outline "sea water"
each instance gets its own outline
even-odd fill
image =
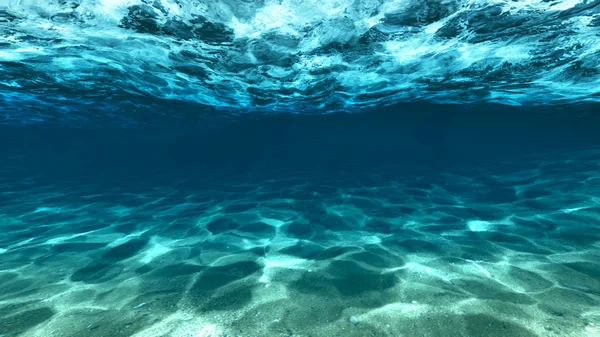
[[[426,0],[0,0],[0,336],[49,337],[447,337],[599,337],[600,333],[600,1],[583,0]]]
[[[137,129],[122,128],[10,127],[1,128],[0,216],[2,235],[0,239],[0,332],[4,336],[554,336],[598,336],[600,298],[600,120],[594,110],[575,115],[558,111],[540,112],[510,108],[499,109],[415,106],[351,115],[275,117],[205,121],[192,126],[175,125]]]

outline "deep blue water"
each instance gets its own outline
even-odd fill
[[[597,336],[600,301],[600,119],[595,109],[561,109],[533,110],[492,106],[401,106],[359,114],[241,118],[204,118],[144,128],[113,127],[75,128],[64,125],[8,126],[0,128],[0,316],[1,336],[578,336]]]

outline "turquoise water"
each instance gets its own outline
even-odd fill
[[[3,127],[0,181],[0,336],[559,336],[598,336],[600,310],[600,138],[594,111],[575,118],[570,114],[480,110],[474,112],[440,106],[437,112],[393,110],[371,114],[245,119],[212,119],[197,125],[139,129],[118,128],[84,129],[50,127]]]
[[[0,0],[0,337],[600,337],[600,0]]]

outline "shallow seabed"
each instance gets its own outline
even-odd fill
[[[600,336],[600,158],[596,149],[521,157],[520,161],[488,163],[480,166],[458,165],[414,175],[339,172],[325,176],[295,171],[283,178],[246,174],[185,178],[129,182],[95,183],[91,180],[51,182],[34,176],[21,176],[7,165],[0,176],[0,218],[3,228],[0,246],[0,336],[453,336],[572,336],[587,337]]]

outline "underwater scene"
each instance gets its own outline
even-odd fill
[[[600,337],[600,1],[580,0],[85,0],[0,0],[0,337]]]

